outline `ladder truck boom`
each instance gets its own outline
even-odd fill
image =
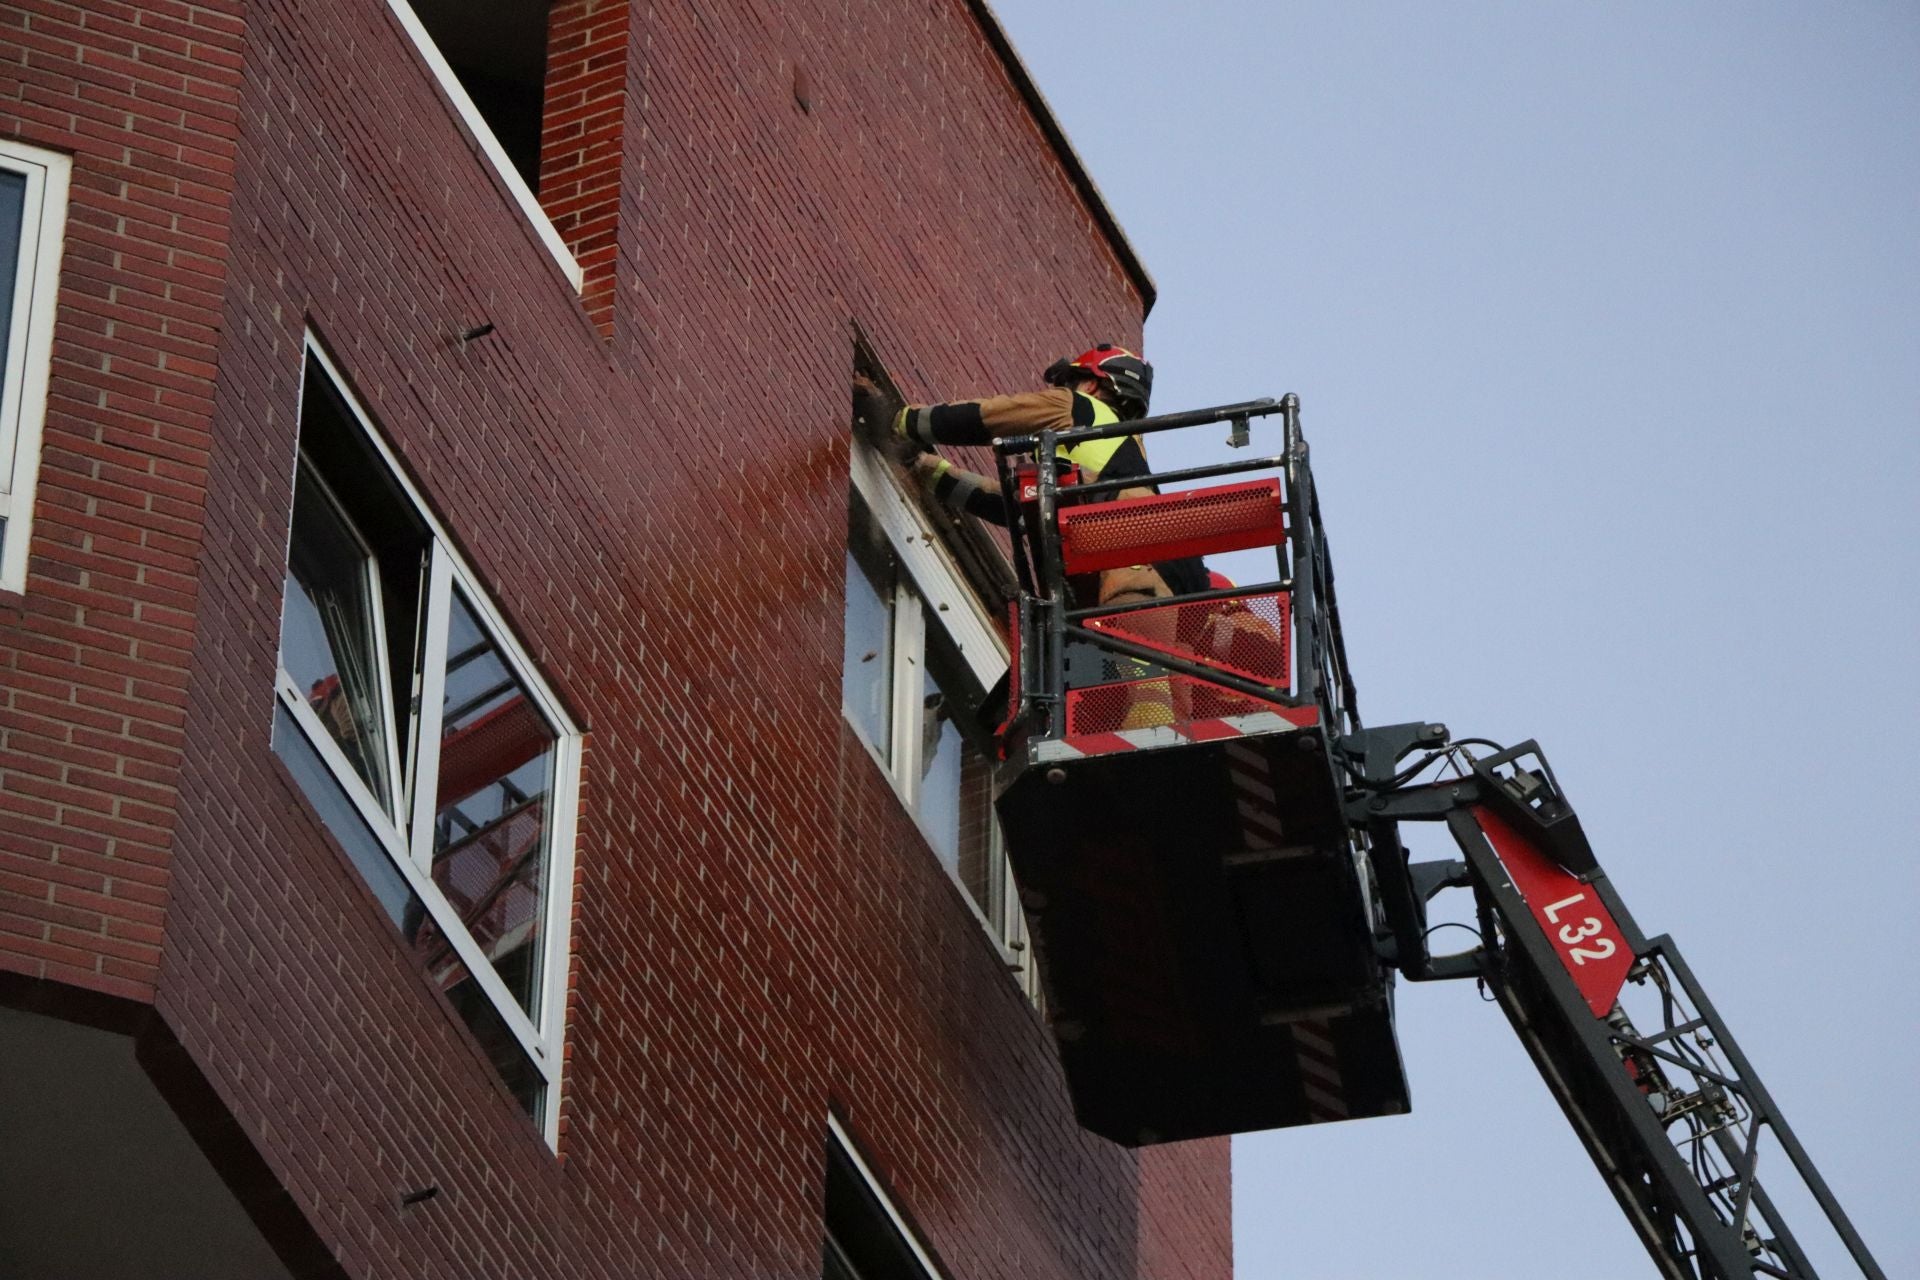
[[[1422,724],[1361,731],[1344,742],[1361,775],[1348,811],[1372,848],[1404,870],[1398,884],[1413,906],[1391,940],[1411,980],[1475,977],[1492,993],[1663,1276],[1679,1279],[1774,1276],[1810,1280],[1817,1271],[1762,1177],[1761,1159],[1814,1201],[1863,1277],[1885,1278],[1672,940],[1643,934],[1596,859],[1538,746],[1531,741],[1480,758],[1445,739],[1443,726]],[[1472,890],[1482,943],[1469,952],[1437,958],[1427,953],[1426,903],[1450,886]],[[1463,854],[1462,860],[1409,864],[1396,827],[1403,821],[1444,821]],[[1459,775],[1419,785],[1395,785],[1394,770],[1407,749],[1425,746]]]
[[[1670,937],[1644,935],[1606,874],[1539,746],[1454,738],[1437,722],[1363,727],[1346,659],[1330,557],[1294,395],[1109,426],[996,441],[1016,568],[1009,701],[995,801],[1032,935],[1067,1082],[1082,1126],[1128,1145],[1391,1114],[1410,1104],[1393,1018],[1395,973],[1415,982],[1473,978],[1490,990],[1662,1275],[1672,1280],[1814,1279],[1810,1246],[1787,1220],[1811,1201],[1861,1277],[1885,1278]],[[1077,484],[1057,454],[1081,440],[1229,424],[1231,446],[1247,446],[1253,421],[1278,416],[1285,442],[1278,455],[1103,483]],[[1103,569],[1264,546],[1276,555],[1273,580],[1124,605],[1086,606],[1092,576]],[[1462,953],[1432,954],[1428,906],[1448,890],[1471,894],[1479,944]],[[1400,836],[1406,822],[1444,823],[1461,858],[1414,862]],[[1119,488],[1231,481],[1119,499]]]

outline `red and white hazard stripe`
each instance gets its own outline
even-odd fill
[[[1320,1019],[1305,1019],[1291,1023],[1290,1029],[1294,1043],[1295,1057],[1309,1120],[1316,1123],[1344,1120],[1349,1116],[1339,1064],[1338,1051],[1328,1022]]]
[[[1277,706],[1272,709],[1238,716],[1095,734],[1071,735],[1059,740],[1042,741],[1034,745],[1033,757],[1037,764],[1127,751],[1176,746],[1298,730],[1318,723],[1318,708],[1310,706],[1294,708]]]
[[[1288,844],[1277,811],[1279,806],[1272,780],[1268,758],[1264,752],[1236,741],[1223,749],[1234,791],[1237,822],[1241,832],[1242,846],[1246,851],[1257,852],[1285,849]]]
[[[1236,741],[1223,749],[1234,791],[1244,859],[1257,860],[1315,854],[1312,844],[1291,845],[1278,814],[1279,805],[1274,788],[1269,754],[1251,744]],[[1327,1017],[1304,1016],[1287,1020],[1309,1121],[1316,1123],[1345,1119],[1348,1115],[1337,1049]]]

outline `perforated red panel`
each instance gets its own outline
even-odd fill
[[[1274,544],[1284,536],[1283,507],[1277,478],[1065,508],[1058,515],[1065,571],[1075,574]]]
[[[1222,669],[1260,682],[1288,688],[1290,680],[1290,594],[1265,593],[1224,600],[1172,604],[1087,620],[1087,626],[1169,654]]]
[[[1106,684],[1067,692],[1067,734],[1074,736],[1117,732],[1126,729],[1145,729],[1248,714],[1273,709],[1274,704],[1195,677],[1172,675],[1141,680]]]

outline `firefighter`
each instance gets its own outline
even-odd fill
[[[950,508],[1005,526],[1010,518],[994,480],[960,469],[931,451],[934,446],[984,446],[996,437],[1106,425],[1145,417],[1149,406],[1153,374],[1151,365],[1132,351],[1103,342],[1077,356],[1058,360],[1041,374],[1048,390],[987,397],[982,400],[904,407],[868,379],[855,378],[856,411],[871,441],[911,470],[926,490]],[[1100,575],[1097,603],[1117,604],[1204,589],[1206,570],[1196,557],[1177,561],[1109,570]],[[1085,442],[1059,451],[1061,457],[1077,466],[1084,481],[1121,479],[1150,472],[1139,436],[1125,436]],[[1114,498],[1143,496],[1155,491],[1146,486],[1121,490]]]
[[[1042,374],[1047,390],[922,406],[904,406],[866,378],[855,378],[856,414],[868,438],[891,457],[909,467],[925,489],[950,508],[1005,526],[1011,517],[994,481],[958,468],[932,451],[935,445],[984,446],[997,437],[1107,425],[1145,417],[1150,403],[1152,366],[1132,351],[1103,342],[1075,357],[1058,360]],[[1205,589],[1207,572],[1197,557],[1153,565],[1138,565],[1101,572],[1095,593],[1099,604],[1123,604]],[[1139,436],[1119,436],[1060,448],[1060,456],[1078,468],[1084,481],[1121,479],[1150,472]],[[1118,727],[1141,728],[1171,723],[1175,715],[1169,685],[1163,678],[1133,684]],[[1116,499],[1148,495],[1155,490],[1145,486],[1118,491]]]

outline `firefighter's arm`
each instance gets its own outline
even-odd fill
[[[912,464],[913,473],[923,488],[937,500],[951,509],[1003,526],[1009,523],[1005,503],[994,482],[988,478],[956,467],[947,460],[932,454],[921,454]]]
[[[895,433],[925,445],[980,446],[1002,436],[1027,434],[1046,430],[1065,431],[1074,427],[1074,393],[1066,388],[1051,388],[1041,391],[988,397],[981,400],[908,406],[899,411],[894,424]]]

